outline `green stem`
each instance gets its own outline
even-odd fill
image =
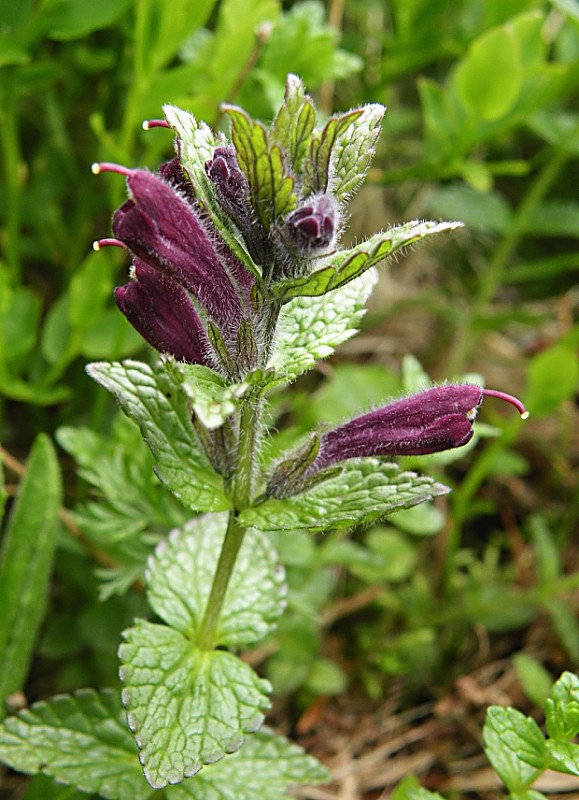
[[[246,529],[239,525],[237,519],[238,513],[249,505],[254,493],[258,452],[261,428],[262,401],[249,398],[243,404],[240,417],[238,453],[235,475],[232,490],[233,509],[230,511],[227,529],[212,584],[200,631],[199,645],[202,650],[210,650],[214,647],[217,629],[228,586],[245,533]]]
[[[246,529],[238,525],[236,513],[232,510],[229,515],[228,525],[218,562],[201,626],[199,640],[199,646],[201,650],[209,651],[214,647],[216,633],[228,586],[244,536]]]

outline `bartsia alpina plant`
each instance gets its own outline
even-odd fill
[[[95,164],[94,171],[116,173],[125,178],[129,199],[113,214],[113,236],[95,243],[123,247],[132,260],[129,281],[115,290],[116,306],[160,356],[151,364],[136,361],[90,364],[89,374],[114,394],[125,412],[136,421],[153,454],[159,479],[196,515],[185,529],[173,533],[150,560],[146,576],[150,601],[161,624],[138,621],[126,633],[120,652],[124,705],[147,781],[154,789],[181,781],[199,772],[220,784],[218,763],[231,759],[249,733],[245,757],[287,763],[291,746],[271,735],[255,733],[262,723],[270,686],[233,652],[261,641],[272,629],[285,604],[285,585],[267,532],[291,529],[316,531],[365,523],[447,493],[448,489],[431,478],[398,468],[393,457],[429,454],[460,447],[472,438],[474,419],[485,396],[505,399],[526,416],[524,406],[510,395],[471,384],[446,384],[395,400],[329,430],[317,430],[274,459],[263,443],[272,437],[265,412],[271,395],[309,369],[354,333],[376,279],[374,267],[391,255],[429,236],[456,228],[458,223],[414,221],[382,231],[351,248],[340,247],[348,203],[369,169],[385,108],[376,103],[335,116],[319,127],[313,103],[298,78],[289,76],[284,102],[268,128],[234,105],[223,107],[231,128],[229,140],[175,107],[165,107],[165,120],[148,124],[174,131],[176,155],[155,173],[108,163]],[[301,753],[298,770],[283,772],[286,782],[323,780],[324,771]]]

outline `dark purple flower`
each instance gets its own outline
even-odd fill
[[[113,231],[116,238],[140,259],[179,284],[194,296],[218,325],[231,326],[242,317],[241,300],[209,233],[201,221],[195,208],[168,181],[145,170],[130,170],[111,164],[94,165],[96,171],[115,171],[125,175],[131,196],[115,213],[113,220]]]
[[[243,231],[250,225],[249,206],[249,185],[246,177],[239,166],[234,148],[230,146],[220,146],[215,149],[212,159],[206,161],[205,168],[208,176],[216,188],[219,200],[225,211],[238,225]]]
[[[331,467],[348,459],[372,456],[394,456],[430,454],[462,446],[472,438],[474,420],[485,396],[493,396],[506,400],[516,407],[523,418],[527,417],[528,413],[520,401],[510,395],[469,384],[450,384],[435,387],[388,404],[381,408],[358,417],[320,436],[318,452],[305,467],[303,454],[296,455],[296,464],[300,459],[304,466],[299,481],[294,469],[290,486],[286,486],[275,471],[269,483],[270,494],[281,496],[301,490],[296,488],[301,481],[302,487],[321,470]],[[284,461],[283,466],[284,474],[290,474],[289,461]]]
[[[136,258],[132,274],[132,280],[124,286],[115,288],[114,296],[117,306],[135,328],[148,343],[161,353],[169,354],[179,361],[195,364],[205,364],[209,346],[204,329],[187,293],[180,285]]]
[[[317,257],[327,252],[332,246],[335,240],[338,226],[338,212],[336,200],[330,194],[320,194],[312,197],[301,206],[288,215],[283,226],[283,237],[291,251],[302,257]]]

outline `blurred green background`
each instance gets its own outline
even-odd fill
[[[321,695],[340,695],[353,686],[375,701],[398,679],[415,692],[445,693],[460,674],[505,655],[531,702],[543,702],[549,675],[579,665],[579,575],[577,458],[579,211],[579,5],[571,0],[453,0],[371,0],[281,3],[276,0],[0,0],[0,425],[8,511],[15,510],[4,539],[4,566],[20,560],[20,582],[5,583],[1,598],[29,630],[14,657],[17,667],[3,694],[25,689],[30,700],[83,685],[118,685],[116,653],[120,630],[145,609],[139,583],[148,553],[186,513],[159,485],[139,434],[83,372],[87,360],[153,357],[112,303],[112,288],[126,281],[128,260],[114,248],[95,254],[91,241],[108,234],[112,212],[125,196],[119,179],[91,176],[90,163],[101,160],[154,168],[173,151],[171,137],[165,129],[142,131],[142,120],[161,117],[163,103],[176,103],[219,129],[221,102],[237,103],[267,122],[282,99],[286,73],[300,74],[324,115],[368,102],[383,102],[389,110],[369,180],[354,201],[346,238],[353,240],[408,218],[462,219],[466,228],[384,268],[361,334],[275,403],[276,424],[292,435],[320,421],[335,421],[430,381],[480,375],[491,386],[520,395],[532,414],[527,423],[487,401],[475,445],[451,454],[405,461],[453,486],[454,492],[439,505],[413,509],[369,530],[312,539],[297,531],[275,541],[290,576],[289,608],[277,634],[254,658],[281,693],[295,693],[302,708]],[[12,500],[34,441],[19,510]],[[32,549],[13,556],[19,535]]]

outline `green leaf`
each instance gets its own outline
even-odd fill
[[[163,620],[180,631],[194,642],[197,640],[227,527],[227,514],[201,516],[192,520],[181,530],[176,530],[158,547],[155,557],[150,561],[146,576],[149,587],[149,599],[152,607]],[[245,534],[230,581],[216,636],[216,645],[231,647],[256,643],[272,631],[285,605],[284,571],[278,564],[278,557],[267,537],[258,531],[248,529]]]
[[[362,111],[345,133],[338,134],[333,153],[333,174],[331,182],[332,193],[340,200],[346,200],[351,197],[364,179],[375,153],[375,145],[381,131],[381,124],[386,108],[379,104],[371,104],[364,107]]]
[[[329,190],[333,174],[333,151],[339,140],[344,147],[344,137],[354,123],[363,115],[363,109],[355,109],[342,115],[331,117],[322,130],[313,136],[310,151],[310,162],[308,166],[308,173],[304,182],[304,193],[325,192]],[[342,175],[343,180],[347,177]]]
[[[125,413],[137,422],[144,438],[156,460],[156,472],[163,483],[187,506],[197,511],[218,511],[227,509],[229,505],[224,493],[221,479],[213,469],[202,449],[191,422],[191,414],[186,396],[182,388],[164,367],[154,369],[141,362],[128,360],[123,362],[102,362],[89,365],[87,371],[91,377],[114,395]]]
[[[122,696],[129,724],[140,750],[140,757],[146,779],[152,787],[157,789],[192,776],[203,766],[239,749],[244,742],[244,734],[256,731],[263,721],[263,713],[268,707],[269,682],[259,678],[250,667],[234,655],[222,650],[202,651],[177,630],[139,620],[134,627],[124,632],[126,642],[120,646],[119,655],[122,662],[120,675],[125,687]]]
[[[542,351],[532,359],[528,372],[528,385],[525,397],[526,403],[532,415],[545,416],[555,411],[565,401],[573,397],[579,384],[579,359],[574,348],[561,343]]]
[[[300,174],[303,162],[309,153],[311,140],[316,121],[316,112],[310,97],[306,94],[303,82],[296,76],[291,74],[287,76],[284,102],[280,107],[272,124],[269,137],[272,144],[278,145],[282,151],[288,154],[291,166],[295,174]]]
[[[485,753],[491,765],[501,780],[511,793],[520,793],[532,785],[538,774],[538,770],[518,758],[517,752],[506,746],[499,735],[488,722],[488,714],[490,707],[487,712],[487,719],[483,728],[483,737]]]
[[[17,770],[29,774],[41,772],[60,782],[111,800],[145,800],[150,797],[151,789],[144,780],[136,755],[134,742],[127,727],[117,694],[110,691],[81,690],[72,696],[57,696],[49,703],[39,702],[15,716],[6,719],[0,729],[0,760]]]
[[[60,472],[54,447],[48,437],[41,434],[36,439],[28,460],[26,472],[19,489],[3,539],[0,557],[0,649],[0,716],[4,716],[4,700],[10,694],[22,689],[27,676],[37,634],[44,615],[48,585],[51,575],[62,489]]]
[[[294,192],[294,178],[287,172],[281,149],[276,145],[270,145],[265,127],[260,123],[251,119],[243,109],[233,106],[223,106],[231,121],[231,136],[236,152],[239,165],[248,179],[253,207],[267,232],[277,218],[285,216],[297,206],[297,198]]]
[[[268,365],[291,381],[300,374],[312,368],[319,360],[329,357],[337,346],[347,340],[357,332],[357,327],[366,310],[366,303],[377,281],[377,273],[371,268],[363,275],[331,293],[317,297],[297,297],[283,307],[280,315],[274,352]]]
[[[523,72],[518,41],[509,26],[499,26],[484,33],[475,40],[458,66],[454,78],[459,98],[470,115],[487,122],[499,119],[507,114],[518,99],[522,84]]]
[[[483,193],[475,191],[466,185],[453,185],[437,189],[427,198],[425,209],[429,214],[438,215],[444,218],[460,218],[468,230],[497,234],[503,234],[508,230],[512,220],[512,210],[502,194],[492,191]]]
[[[229,384],[219,375],[209,368],[202,365],[193,365],[179,364],[177,368],[182,374],[182,386],[185,393],[190,400],[193,410],[203,425],[209,429],[215,429],[223,425],[226,419],[234,413],[238,405],[238,401],[242,398],[250,387],[250,383]]]
[[[339,474],[316,484],[313,488],[286,499],[269,499],[241,513],[239,523],[245,526],[254,526],[262,530],[307,529],[313,531],[320,531],[330,528],[348,528],[358,524],[374,522],[395,510],[408,507],[448,492],[448,488],[428,477],[409,472],[402,472],[396,465],[371,458],[348,461]]]
[[[84,37],[94,31],[111,26],[127,9],[131,4],[131,0],[100,0],[97,4],[90,0],[47,0],[42,7],[42,12],[46,17],[43,24],[48,27],[48,37],[57,40],[70,40]]]
[[[579,777],[579,745],[570,742],[549,740],[547,743],[548,759],[548,765],[550,769]]]
[[[305,296],[309,297],[322,295],[348,283],[388,256],[431,235],[461,227],[461,223],[452,222],[412,221],[378,234],[350,249],[341,251],[321,261],[321,268],[309,275],[278,282],[272,288],[279,300],[285,303],[296,297]]]
[[[536,722],[515,709],[492,706],[488,708],[483,732],[486,753],[494,768],[511,791],[517,791],[530,785],[529,777],[533,774],[528,770],[543,770],[548,766],[545,740]],[[500,772],[494,760],[498,746],[502,753],[499,759],[501,765],[510,765],[512,771],[505,776]],[[522,762],[519,767],[516,762]],[[497,740],[493,738],[493,733]]]
[[[289,784],[317,784],[329,780],[329,772],[312,757],[304,753],[302,748],[274,734],[266,728],[248,738],[241,750],[214,764],[208,765],[194,778],[174,787],[168,787],[165,791],[168,800],[232,800],[255,800],[260,797],[269,800],[290,800],[295,795],[286,793]]]
[[[438,793],[428,790],[420,785],[416,776],[412,775],[407,775],[396,787],[390,796],[391,800],[444,800],[443,796]]]
[[[516,654],[513,658],[516,674],[526,696],[535,704],[540,707],[543,707],[549,695],[552,685],[552,680],[551,676],[542,663],[533,657],[523,652]]]
[[[552,687],[550,695],[545,704],[546,726],[549,736],[554,740],[570,741],[579,734],[579,676],[565,671]]]

